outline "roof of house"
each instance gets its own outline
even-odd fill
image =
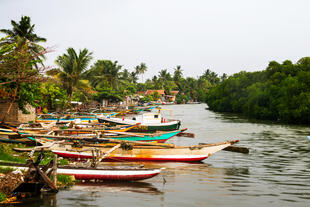
[[[160,95],[166,94],[165,93],[165,91],[163,90],[148,90],[144,93],[147,95],[154,93],[156,93],[156,92]]]
[[[145,91],[137,91],[136,94],[143,95],[145,94]]]
[[[180,92],[178,91],[171,91],[169,92],[173,95],[176,95]]]

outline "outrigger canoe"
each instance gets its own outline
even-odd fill
[[[108,152],[109,156],[108,155],[103,161],[145,161],[168,162],[196,162],[201,161],[209,157],[213,154],[227,147],[232,145],[239,140],[235,140],[233,141],[229,141],[213,144],[204,144],[192,146],[182,146],[170,148],[166,148],[153,146],[138,146],[118,148],[109,153],[110,148],[106,147],[98,148],[103,154]],[[89,159],[93,158],[92,151],[95,147],[90,147],[72,148],[71,146],[67,146],[63,148],[55,148],[51,151],[62,157],[68,158],[83,159]]]

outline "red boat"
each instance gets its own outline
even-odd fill
[[[93,169],[79,168],[61,168],[57,169],[57,174],[61,174],[70,175],[74,176],[76,180],[90,180],[97,179],[95,180],[114,181],[131,181],[147,179],[153,177],[157,175],[161,172],[162,169],[145,169],[141,168],[127,169]]]

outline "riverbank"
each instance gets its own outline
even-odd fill
[[[28,194],[21,194],[17,196],[13,193],[14,189],[23,182],[23,177],[25,176],[26,170],[20,170],[17,166],[21,164],[27,165],[25,164],[29,158],[29,153],[21,152],[23,153],[18,153],[12,149],[17,148],[22,148],[26,146],[22,144],[14,144],[2,143],[0,146],[0,161],[3,165],[0,166],[0,202],[3,204],[9,203],[20,202],[18,200],[27,198]],[[65,175],[57,175],[57,182],[56,184],[58,188],[62,189],[70,187],[76,182],[73,176]],[[40,165],[45,165],[50,162],[53,158],[53,153],[47,151],[44,158],[40,163]],[[59,159],[58,164],[63,165],[68,164],[68,161],[65,159]],[[7,166],[3,164],[8,163],[12,164],[16,163],[16,166]],[[36,152],[34,156],[36,160],[40,152]]]

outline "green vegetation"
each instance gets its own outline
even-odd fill
[[[283,62],[282,64],[274,61],[270,62],[269,66],[265,70],[257,72],[240,72],[231,76],[216,87],[211,89],[207,95],[206,101],[210,109],[219,112],[232,112],[241,113],[251,118],[264,119],[297,124],[310,124],[310,57],[306,57],[301,59],[295,64],[288,60]]]
[[[164,90],[169,96],[174,91],[178,91],[176,98],[176,103],[185,103],[189,101],[206,101],[211,110],[222,112],[233,112],[245,114],[249,117],[299,124],[306,124],[310,123],[309,101],[310,75],[309,77],[310,58],[303,58],[294,64],[290,61],[285,61],[281,64],[273,61],[269,65],[266,70],[258,72],[241,72],[228,77],[225,73],[220,77],[214,72],[208,69],[200,76],[196,78],[183,76],[183,72],[180,65],[175,66],[173,74],[167,69],[161,69],[158,74],[144,81],[143,76],[148,68],[145,63],[139,64],[132,70],[125,68],[116,61],[100,59],[95,61],[93,65],[89,67],[92,55],[86,48],[77,52],[72,48],[68,48],[66,53],[57,57],[55,62],[59,68],[52,69],[43,74],[38,65],[43,66],[44,55],[49,51],[37,44],[47,40],[34,34],[34,26],[30,22],[30,17],[22,17],[19,22],[12,21],[12,30],[4,29],[0,31],[8,36],[0,40],[0,97],[13,103],[18,102],[20,108],[26,113],[25,106],[29,104],[35,107],[42,106],[44,113],[49,109],[54,109],[58,106],[64,109],[70,107],[71,100],[76,101],[88,102],[106,100],[116,102],[125,100],[126,96],[130,96],[139,91],[154,90]],[[142,101],[148,102],[160,99],[159,94],[154,93],[144,97]],[[137,83],[138,75],[142,75],[142,83]]]
[[[84,91],[82,90],[88,87],[87,83],[83,82],[81,78],[81,77],[83,73],[87,68],[91,59],[92,59],[92,54],[90,51],[89,53],[87,49],[80,50],[78,55],[76,52],[73,48],[68,48],[67,50],[67,54],[63,54],[62,56],[58,56],[58,57],[55,62],[59,67],[58,71],[56,73],[57,77],[61,82],[62,83],[62,87],[66,90],[68,95],[69,95],[70,100],[72,99],[74,91],[77,90]]]
[[[49,51],[38,44],[47,40],[34,33],[34,25],[31,24],[30,17],[23,16],[19,22],[11,21],[12,29],[2,29],[0,31],[8,36],[0,40],[0,88],[1,98],[14,102],[18,102],[20,108],[26,113],[25,106],[29,104],[35,107],[41,106],[46,113],[47,109],[54,109],[57,107],[64,109],[70,106],[71,101],[81,101],[85,103],[95,100],[100,101],[104,99],[114,102],[122,101],[127,96],[132,95],[138,91],[153,90],[165,90],[169,95],[171,91],[179,90],[178,102],[183,103],[189,100],[196,101],[202,101],[210,88],[217,84],[220,80],[215,73],[208,70],[201,76],[197,79],[190,77],[183,77],[181,66],[177,65],[172,75],[167,69],[160,70],[158,75],[144,81],[143,76],[148,69],[145,63],[141,63],[131,70],[122,67],[117,61],[107,60],[97,60],[89,69],[88,67],[93,55],[86,48],[77,52],[72,48],[68,48],[65,54],[58,56],[55,61],[58,68],[51,69],[46,72],[43,63],[44,55]],[[144,101],[159,100],[158,94],[152,94],[148,97],[144,97]],[[138,75],[142,75],[142,83],[137,83]]]
[[[10,161],[13,162],[22,163],[26,163],[27,155],[24,153],[19,153],[18,155],[14,156],[12,155],[16,154],[13,150],[13,148],[18,147],[22,146],[21,145],[13,144],[1,144],[0,147],[0,160]]]
[[[20,109],[25,113],[27,113],[25,106],[28,104],[35,106],[39,106],[40,102],[38,101],[42,100],[40,93],[40,84],[44,79],[42,72],[43,67],[39,67],[39,65],[43,66],[43,60],[44,56],[48,51],[36,43],[46,41],[45,39],[38,36],[34,33],[34,25],[31,25],[29,17],[23,16],[19,22],[11,21],[12,26],[12,30],[6,29],[1,29],[0,31],[8,36],[0,40],[0,85],[3,92],[1,95],[1,99],[6,99],[11,102],[9,110],[15,101],[18,103]],[[8,114],[10,110],[6,113]]]
[[[7,200],[6,199],[6,195],[0,192],[0,202]]]
[[[29,160],[29,153],[27,152],[19,153],[21,152],[16,153],[13,149],[14,148],[22,148],[26,147],[25,145],[21,144],[4,144],[4,143],[0,145],[0,160],[3,161],[15,162],[25,164],[27,160],[28,158]],[[54,157],[54,154],[51,152],[45,152],[44,155],[44,157],[40,163],[41,165],[45,165],[49,163]],[[69,163],[70,162],[66,159],[59,158],[58,160],[58,164],[61,165],[68,165]],[[37,160],[36,159],[40,153],[41,152],[35,152],[35,158],[33,159]]]
[[[15,170],[13,169],[15,168],[6,167],[4,168],[0,167],[0,173],[7,174]]]
[[[66,187],[71,186],[73,185],[75,181],[74,177],[69,175],[57,174],[57,185],[60,186]]]

